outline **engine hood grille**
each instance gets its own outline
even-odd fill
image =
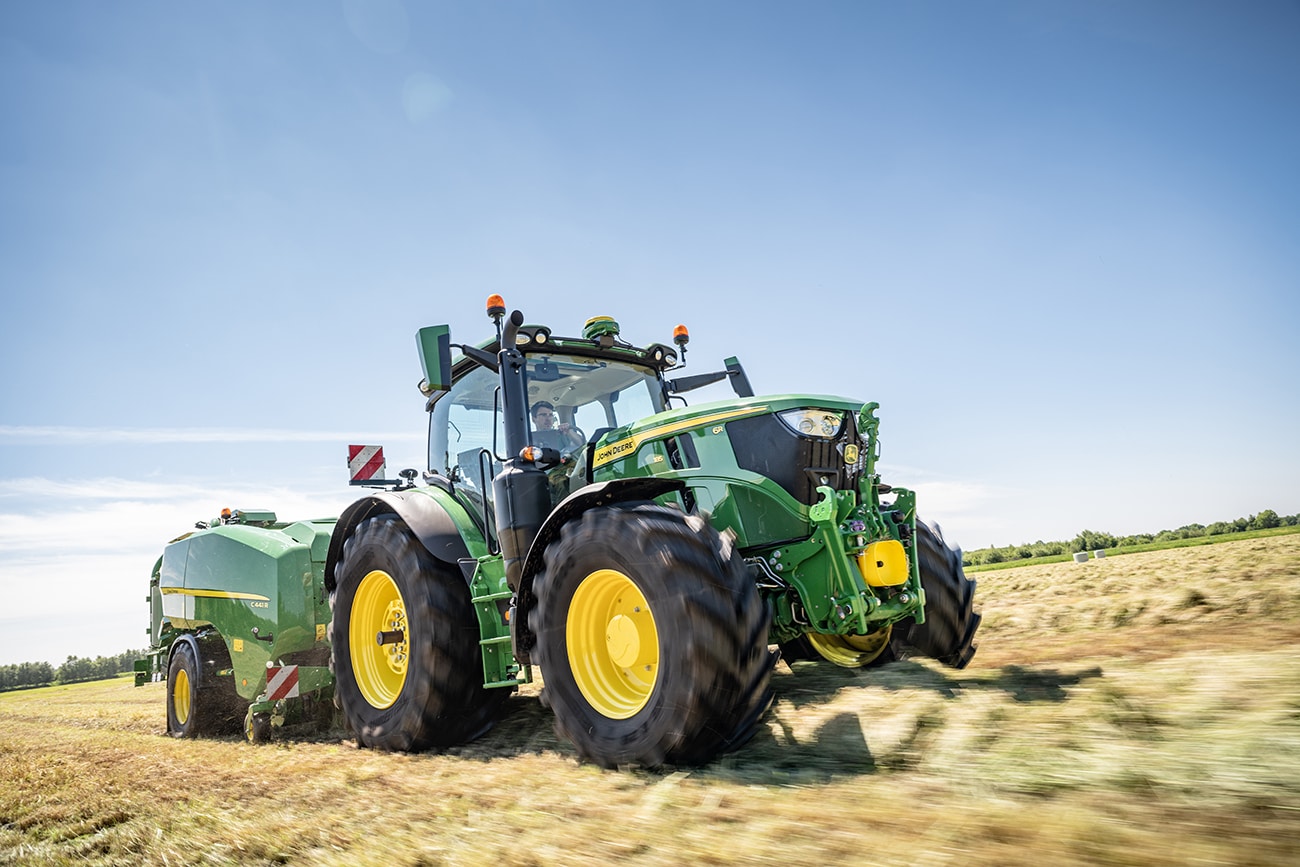
[[[806,437],[795,433],[774,415],[764,415],[731,421],[725,426],[739,467],[768,477],[803,505],[811,506],[820,499],[816,489],[823,485],[839,490],[856,488],[866,448],[857,431],[855,413],[849,412],[838,436],[832,439]],[[850,445],[849,458],[856,450],[859,456],[851,463],[846,460],[845,451]]]

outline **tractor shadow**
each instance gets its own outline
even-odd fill
[[[808,703],[822,703],[843,689],[877,688],[890,691],[909,690],[928,690],[947,699],[955,699],[967,692],[1001,692],[1016,702],[1063,702],[1069,698],[1068,689],[1086,681],[1104,676],[1099,666],[1068,673],[1055,668],[1029,668],[1018,665],[1004,665],[995,674],[939,670],[913,660],[901,660],[876,669],[847,669],[816,661],[800,661],[790,665],[779,663],[772,682],[777,700],[787,700],[797,708]]]
[[[819,662],[778,663],[772,678],[773,702],[748,742],[700,769],[667,768],[635,771],[653,779],[680,770],[691,770],[693,774],[755,785],[801,785],[906,768],[924,756],[927,742],[937,737],[944,725],[944,705],[971,694],[1000,693],[1014,703],[1062,703],[1069,700],[1071,688],[1104,675],[1100,666],[1077,671],[1007,665],[997,670],[965,673],[940,669],[907,659],[876,669],[850,670]],[[510,696],[494,728],[473,742],[442,751],[443,755],[478,761],[550,755],[576,760],[574,748],[554,733],[554,716],[535,691]],[[942,701],[937,707],[932,699],[908,720],[900,737],[896,732],[887,750],[872,750],[870,721],[852,707],[826,715],[810,734],[796,733],[794,723],[800,716],[815,717],[844,694],[852,705],[853,692],[861,691],[910,692],[937,695]]]
[[[512,694],[504,703],[500,714],[494,727],[478,739],[462,745],[444,750],[442,754],[472,760],[487,761],[531,755],[555,754],[576,758],[576,753],[570,744],[556,735],[554,728],[554,715],[536,692]]]
[[[908,659],[876,669],[849,670],[818,662],[797,662],[791,667],[780,663],[773,677],[774,704],[748,744],[701,770],[701,774],[747,785],[799,785],[820,784],[847,777],[905,771],[920,766],[943,733],[949,717],[949,704],[969,695],[992,694],[1007,698],[1012,704],[1068,702],[1071,688],[1103,676],[1100,666],[1076,671],[1009,665],[995,671],[948,672]],[[918,693],[916,702],[900,704],[898,699],[878,694]],[[861,702],[854,699],[857,692],[864,691]]]

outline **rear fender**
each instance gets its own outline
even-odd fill
[[[192,633],[182,633],[175,638],[171,644],[168,654],[166,663],[163,669],[165,676],[169,673],[172,659],[175,655],[179,647],[184,644],[190,647],[195,659],[200,661],[200,669],[202,669],[202,653],[197,640]]]
[[[167,657],[167,662],[163,670],[165,675],[170,669],[171,661],[180,645],[184,644],[190,647],[198,663],[201,679],[198,685],[201,688],[213,685],[220,670],[229,673],[232,666],[230,652],[222,635],[214,629],[206,628],[199,632],[186,632],[178,634],[172,642]]]
[[[436,493],[442,491],[436,487],[395,492],[384,492],[373,494],[355,502],[343,512],[331,537],[324,572],[325,591],[332,594],[336,587],[335,569],[342,555],[345,542],[364,519],[383,514],[395,514],[407,525],[433,557],[453,568],[457,574],[463,574],[458,562],[474,558],[460,528]]]

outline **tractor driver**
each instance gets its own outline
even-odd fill
[[[548,401],[543,400],[535,402],[530,411],[535,430],[532,437],[533,444],[546,448],[552,448],[562,452],[569,451],[583,443],[581,435],[568,424],[561,422],[557,427],[554,406]]]

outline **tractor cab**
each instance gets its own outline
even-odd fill
[[[601,316],[587,320],[581,337],[556,337],[546,325],[517,325],[509,327],[517,353],[522,402],[517,399],[512,415],[528,461],[546,471],[553,505],[590,482],[591,455],[605,435],[666,410],[671,395],[733,376],[744,374],[733,358],[728,371],[680,380],[665,379],[664,373],[679,368],[689,336],[684,325],[674,330],[675,348],[659,343],[643,349],[619,340],[620,328],[613,318]],[[503,337],[498,313],[498,338],[475,346],[461,346],[462,356],[451,360],[449,343],[441,338],[443,326],[422,331],[419,341],[426,372],[444,370],[450,375],[441,382],[427,376],[420,388],[430,397],[429,469],[492,505],[492,481],[505,462],[521,456],[520,450],[507,447],[507,421],[501,388],[499,355]],[[488,300],[489,314],[505,308],[498,295]]]
[[[527,447],[554,452],[549,463],[575,484],[581,484],[587,448],[611,430],[664,410],[663,388],[656,368],[625,360],[580,355],[553,346],[526,351],[523,373],[528,401]],[[458,366],[451,389],[436,396],[430,407],[429,467],[433,472],[478,491],[490,493],[491,481],[506,458],[498,374],[474,363]]]

